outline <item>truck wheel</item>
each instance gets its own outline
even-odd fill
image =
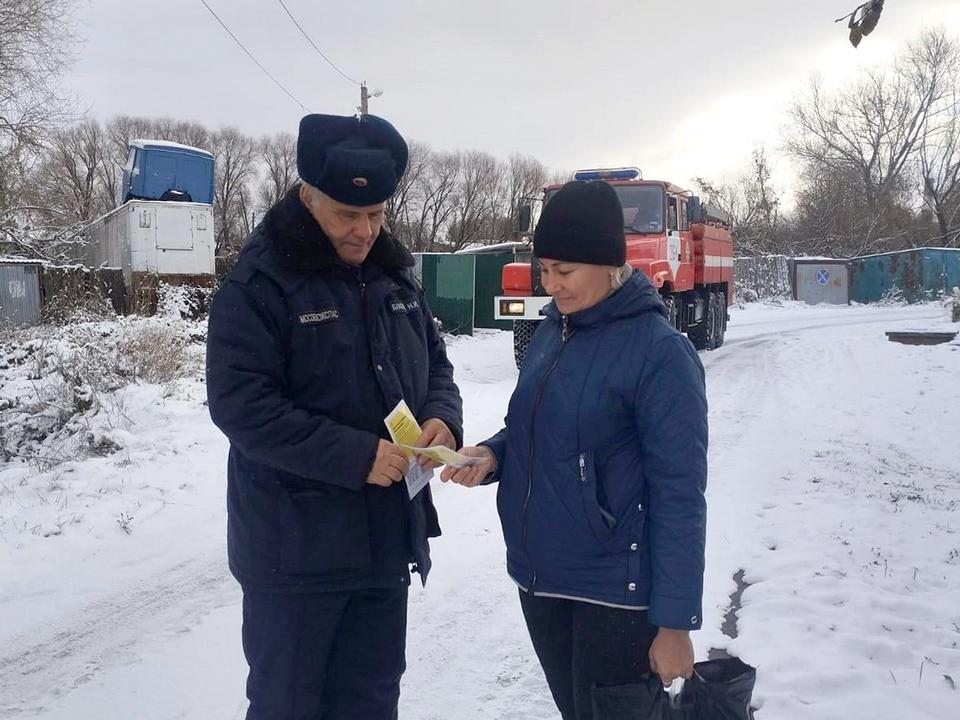
[[[707,305],[701,322],[689,329],[688,336],[696,350],[713,350],[716,346],[716,328],[718,316],[716,298],[712,292],[705,296],[707,301]]]
[[[722,346],[724,342],[727,323],[726,318],[727,313],[726,302],[726,294],[721,291],[716,294],[716,306],[717,316],[714,347],[718,348]]]
[[[530,343],[539,321],[523,320],[514,320],[514,352],[516,365],[519,370],[522,366]]]

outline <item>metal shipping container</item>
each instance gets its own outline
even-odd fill
[[[850,304],[850,286],[849,269],[846,261],[838,260],[813,260],[799,259],[793,262],[793,285],[794,299],[811,304]]]
[[[0,326],[9,325],[19,326],[33,324],[39,321],[41,310],[40,274],[41,263],[37,261],[9,259],[0,259]]]
[[[136,201],[127,203],[90,224],[84,231],[89,243],[85,248],[84,264],[91,267],[115,267],[123,270],[126,282],[130,283],[133,273],[146,273],[164,276],[213,276],[215,272],[215,241],[212,206],[203,204]]]
[[[131,200],[108,214],[97,219],[83,230],[87,243],[79,248],[78,262],[92,268],[119,268],[122,272],[131,310],[147,309],[155,305],[157,283],[203,287],[213,287],[216,272],[214,220],[212,206],[198,203]]]
[[[960,249],[922,248],[856,258],[850,260],[851,276],[851,299],[862,303],[875,302],[892,295],[900,295],[909,302],[918,302],[951,292],[954,287],[960,286]]]

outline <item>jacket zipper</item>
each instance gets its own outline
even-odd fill
[[[522,536],[524,552],[529,560],[529,555],[527,539],[527,511],[532,492],[533,478],[535,421],[546,383],[550,376],[557,366],[566,343],[573,334],[569,331],[568,318],[565,314],[562,318],[561,335],[561,344],[551,365],[540,381],[531,416],[530,446],[528,466],[528,484],[527,491],[523,506],[522,527]],[[529,591],[532,595],[535,591],[537,576],[536,570],[531,564],[532,578]]]
[[[371,333],[372,329],[367,325],[366,291],[367,285],[365,281],[358,278],[359,290],[361,305],[361,310],[371,358],[375,364],[378,359],[376,355],[374,337]],[[412,528],[412,523],[410,519],[410,501],[406,492],[401,492],[400,497],[407,514],[408,522],[408,536]],[[414,539],[411,535],[408,539],[410,543],[411,556],[408,561],[411,566],[411,572],[420,572],[419,567],[413,552],[415,545]],[[382,396],[387,397],[382,385],[382,374],[379,370],[380,366],[376,365],[375,372]]]

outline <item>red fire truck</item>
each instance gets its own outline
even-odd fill
[[[638,168],[580,170],[573,175],[575,180],[608,182],[616,190],[623,208],[627,263],[645,274],[661,294],[671,322],[680,331],[686,333],[697,349],[710,350],[720,346],[723,342],[734,291],[734,263],[730,218],[726,213],[709,207],[696,196],[668,182],[643,179]],[[517,364],[521,364],[541,313],[550,300],[539,282],[539,267],[534,257],[530,263],[512,263],[505,266],[502,275],[503,296],[496,297],[495,318],[514,321],[514,345]],[[522,232],[529,232],[530,209],[526,206],[521,213]],[[545,187],[543,203],[549,202],[562,185]]]

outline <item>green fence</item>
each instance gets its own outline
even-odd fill
[[[419,256],[420,278],[429,304],[433,313],[440,321],[444,332],[472,335],[475,328],[512,330],[512,322],[494,320],[494,298],[502,293],[501,280],[503,265],[514,261],[514,253],[489,254],[423,254]]]
[[[434,315],[440,320],[442,331],[453,334],[463,334],[472,335],[474,327],[474,289],[475,257],[468,255],[436,254],[422,254],[421,280],[427,300]]]

